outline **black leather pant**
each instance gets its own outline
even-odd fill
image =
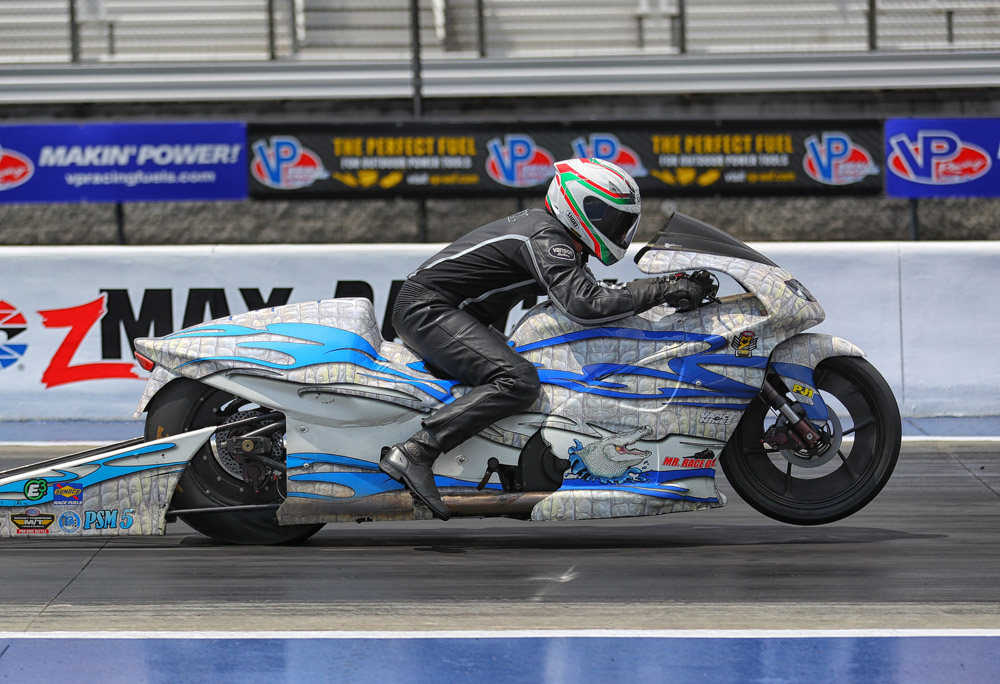
[[[393,309],[392,322],[399,336],[432,367],[473,388],[462,396],[438,409],[423,421],[423,426],[434,435],[444,452],[456,447],[494,422],[527,408],[539,397],[540,385],[536,368],[512,349],[500,334],[459,308],[442,295],[408,280],[401,288]]]

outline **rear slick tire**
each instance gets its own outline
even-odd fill
[[[170,506],[174,510],[242,505],[279,504],[284,499],[279,479],[258,492],[234,473],[235,463],[227,463],[210,447],[211,439],[193,457],[179,480]],[[233,415],[234,402],[248,403],[227,393],[183,377],[171,382],[160,390],[149,403],[145,425],[145,439],[149,441],[223,423],[227,415]],[[178,517],[192,528],[216,541],[227,544],[252,545],[292,544],[303,541],[317,532],[324,525],[315,524],[280,526],[274,508],[226,513],[191,514]],[[227,406],[229,410],[219,414]]]
[[[860,510],[878,494],[890,478],[898,457],[901,440],[901,424],[897,404],[889,386],[875,368],[861,357],[832,357],[819,364],[814,374],[815,385],[829,408],[832,417],[825,423],[813,423],[833,436],[831,448],[821,456],[790,450],[774,450],[762,444],[761,439],[769,425],[782,420],[760,395],[752,401],[720,459],[726,478],[742,499],[760,512],[776,520],[797,525],[818,525],[840,520]]]

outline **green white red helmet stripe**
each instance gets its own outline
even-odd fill
[[[609,162],[594,158],[567,159],[554,164],[555,172],[546,195],[546,205],[554,216],[595,256],[606,264],[612,264],[622,258],[632,237],[641,212],[638,186],[626,172]],[[590,206],[591,201],[605,205],[605,211]],[[626,216],[632,214],[631,227],[627,226]],[[596,211],[594,219],[589,218],[587,211]]]
[[[570,193],[567,192],[562,179],[560,179],[559,187],[563,197],[567,200],[567,204],[579,221],[581,226],[593,243],[592,246],[597,257],[603,261],[603,254],[608,249],[606,244],[591,230],[592,226],[586,216]],[[572,175],[577,180],[581,182],[585,185],[591,185],[586,183],[572,172],[563,175]]]
[[[634,204],[634,197],[632,193],[618,193],[610,189],[599,185],[591,179],[585,178],[581,176],[567,164],[558,162],[555,166],[558,173],[560,186],[569,180],[574,180],[581,183],[615,203],[626,205]],[[584,163],[593,163],[618,176],[628,187],[628,180],[608,165],[596,159],[580,159]]]

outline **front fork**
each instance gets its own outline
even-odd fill
[[[820,432],[814,428],[805,415],[796,411],[793,404],[784,394],[780,392],[765,378],[762,387],[762,394],[769,404],[784,417],[790,430],[781,429],[776,425],[769,429],[764,436],[762,441],[769,446],[776,449],[785,449],[796,446],[805,449],[811,449],[821,442],[822,436]],[[790,439],[795,445],[788,445]]]

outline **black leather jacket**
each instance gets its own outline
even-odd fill
[[[586,256],[574,250],[574,242],[564,227],[544,209],[532,208],[482,226],[459,239],[425,262],[408,277],[412,280],[439,293],[487,325],[503,320],[514,306],[526,296],[545,295],[569,318],[581,324],[593,325],[616,320],[643,311],[657,302],[651,301],[636,302],[633,291],[624,286],[612,286],[599,282],[585,265]]]

